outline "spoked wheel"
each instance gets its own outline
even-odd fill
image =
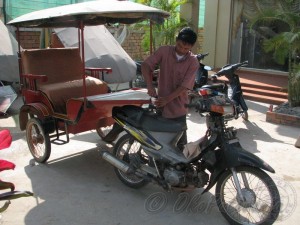
[[[40,120],[36,118],[30,118],[28,122],[26,128],[26,137],[29,149],[32,155],[37,162],[42,163],[46,162],[50,156],[51,152],[51,146],[50,141],[49,134],[45,133]]]
[[[148,156],[146,155],[141,147],[140,143],[134,140],[130,135],[126,134],[120,138],[116,144],[113,152],[116,157],[134,167],[138,166],[138,164],[146,164],[150,161],[149,160]],[[115,173],[124,184],[132,188],[140,188],[144,186],[149,182],[143,178],[138,176],[134,174],[127,174],[116,168],[115,169]]]
[[[101,138],[104,141],[110,143],[114,141],[118,138],[118,136],[123,130],[123,128],[119,125],[117,123],[113,123],[115,124],[105,127],[101,127],[97,129],[96,130],[98,134]]]
[[[113,126],[114,125],[109,125],[111,126],[101,127],[96,129],[97,134],[99,135],[101,139],[104,139],[108,133],[112,130]]]
[[[229,171],[223,173],[218,181],[216,188],[216,198],[219,209],[223,215],[229,222],[231,224],[238,225],[247,224],[251,225],[258,224],[268,225],[274,223],[278,216],[280,211],[280,196],[277,188],[274,182],[265,172],[253,167],[236,167],[237,176],[241,189],[242,198],[237,192],[237,189],[234,181],[233,174]]]

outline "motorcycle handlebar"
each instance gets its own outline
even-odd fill
[[[233,64],[229,64],[222,67],[222,69],[215,74],[213,75],[220,76],[230,73],[233,73],[236,69],[242,66],[248,65],[248,61],[244,61],[244,62]]]
[[[198,62],[199,61],[203,59],[208,55],[209,55],[209,53],[205,53],[203,54],[201,53],[197,55]]]

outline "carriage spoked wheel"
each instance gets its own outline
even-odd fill
[[[109,126],[103,127],[101,127],[97,129],[96,130],[98,134],[101,138],[104,141],[108,143],[112,143],[113,142],[117,139],[119,135],[123,130],[123,128],[119,125],[117,123],[113,123],[115,124]]]
[[[110,131],[112,130],[113,126],[114,125],[109,125],[111,126],[101,127],[97,128],[96,131],[98,135],[99,135],[102,140],[105,139],[105,138]]]
[[[37,118],[30,118],[28,122],[26,128],[26,137],[28,146],[31,153],[34,158],[37,162],[42,163],[46,162],[50,156],[51,152],[51,146],[49,134],[45,132],[44,127],[43,129],[42,122]]]

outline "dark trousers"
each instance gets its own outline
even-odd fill
[[[177,144],[177,147],[182,151],[183,151],[185,143],[186,145],[187,143],[187,132],[185,129],[182,135]],[[186,119],[186,115],[183,116],[175,118],[171,118],[171,120],[173,120],[177,122],[184,123],[185,125],[186,126],[187,126]]]

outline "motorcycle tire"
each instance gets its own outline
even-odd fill
[[[239,198],[233,179],[233,175],[229,169],[221,175],[217,183],[215,192],[217,204],[221,212],[228,222],[233,225],[252,224],[268,225],[273,224],[279,215],[281,202],[280,201],[280,196],[277,188],[274,182],[270,177],[270,176],[260,169],[248,166],[244,166],[235,168],[244,199]]]
[[[134,167],[136,167],[138,162],[139,165],[140,164],[148,164],[149,160],[148,156],[144,153],[142,148],[141,147],[140,143],[133,139],[129,134],[126,134],[120,138],[117,142],[114,148],[113,153],[115,157],[121,160]],[[142,177],[140,177],[135,174],[127,174],[117,168],[115,168],[115,172],[118,177],[126,186],[137,189],[142,187],[148,184],[148,180]]]

